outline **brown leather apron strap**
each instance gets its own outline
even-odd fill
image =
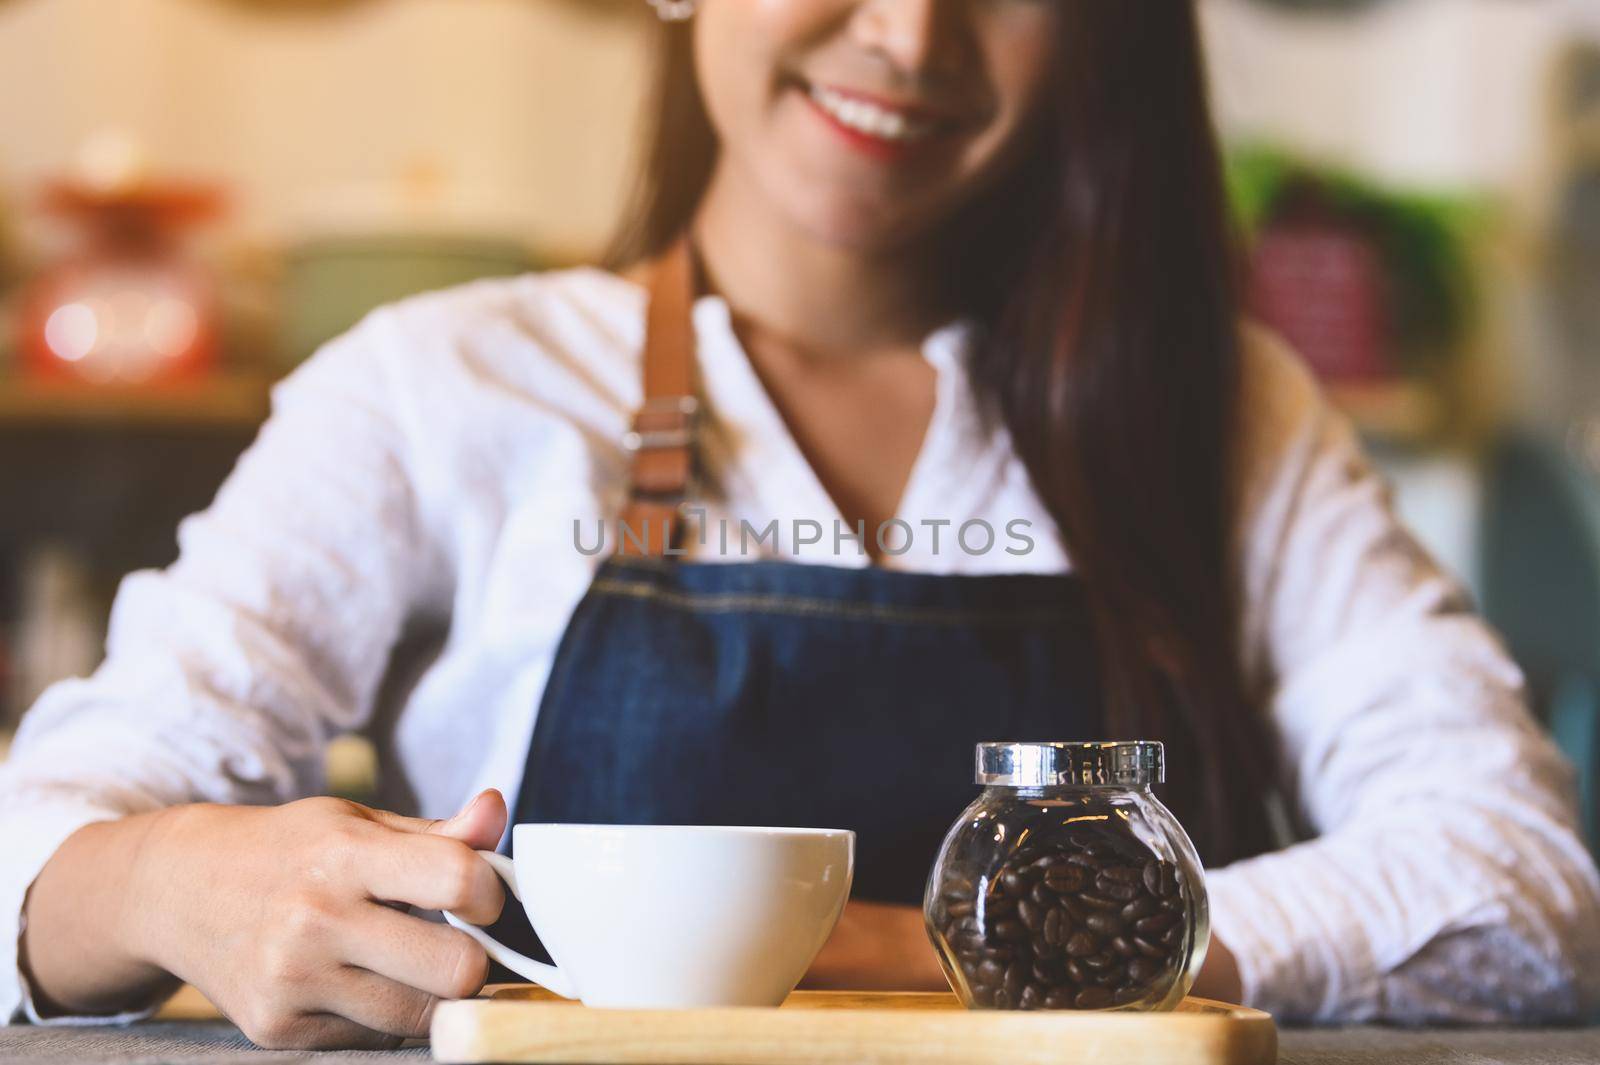
[[[643,358],[644,401],[624,442],[633,455],[629,497],[618,532],[618,554],[633,556],[662,556],[676,541],[682,525],[681,506],[691,494],[695,463],[696,424],[700,407],[695,384],[694,265],[687,235],[676,240],[652,265]]]

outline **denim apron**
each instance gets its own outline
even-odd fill
[[[845,827],[858,833],[853,898],[917,905],[944,832],[973,797],[973,745],[994,740],[1088,740],[1102,735],[1099,680],[1083,589],[1073,576],[949,576],[768,561],[695,564],[673,556],[683,502],[692,496],[694,394],[691,253],[685,238],[654,265],[644,360],[646,399],[627,441],[634,454],[631,503],[619,527],[619,551],[601,565],[560,641],[536,723],[512,822]],[[503,942],[541,957],[518,907],[511,907],[494,930]]]

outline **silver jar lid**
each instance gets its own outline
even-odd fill
[[[1164,752],[1162,743],[1150,741],[1123,741],[1119,742],[1034,743],[981,743],[976,748],[976,783],[987,786],[1041,787],[1054,786],[1147,786],[1164,782]]]

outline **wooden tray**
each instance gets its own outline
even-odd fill
[[[1173,1013],[1099,1013],[966,1011],[950,993],[794,992],[779,1009],[593,1010],[559,999],[537,988],[514,986],[495,991],[492,998],[440,1003],[431,1024],[432,1053],[444,1063],[563,1063],[567,1065],[1026,1065],[1269,1065],[1276,1061],[1277,1031],[1269,1014],[1191,997]]]

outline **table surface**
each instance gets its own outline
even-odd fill
[[[0,1062],[60,1065],[144,1065],[197,1062],[245,1065],[273,1062],[300,1062],[333,1065],[362,1062],[431,1060],[426,1044],[420,1042],[392,1052],[268,1052],[255,1049],[232,1024],[217,1020],[152,1021],[123,1028],[107,1027],[63,1028],[0,1027]],[[1402,1030],[1362,1027],[1343,1029],[1287,1029],[1280,1031],[1280,1065],[1434,1065],[1441,1062],[1469,1065],[1510,1062],[1532,1065],[1600,1065],[1600,1030]]]

